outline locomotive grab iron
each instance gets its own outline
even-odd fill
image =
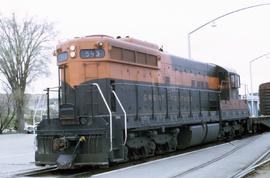
[[[58,45],[55,52],[59,69],[59,117],[53,118],[48,114],[48,118],[41,121],[37,128],[37,149],[35,155],[35,164],[40,165],[53,165],[57,164],[59,168],[68,168],[81,165],[97,165],[104,166],[114,163],[142,158],[212,141],[222,138],[229,138],[246,133],[252,129],[250,122],[248,109],[246,101],[239,99],[240,77],[235,71],[216,65],[186,59],[168,54],[156,45],[129,37],[116,39],[105,35],[95,35],[73,39]]]

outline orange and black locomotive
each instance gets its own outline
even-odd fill
[[[52,165],[56,164],[61,168],[68,168],[79,165],[104,165],[142,158],[216,140],[220,138],[230,138],[247,132],[249,128],[248,118],[249,114],[246,102],[239,99],[240,76],[234,71],[220,66],[182,58],[168,54],[154,44],[128,37],[122,38],[114,38],[103,35],[95,35],[70,40],[57,46],[55,53],[59,69],[59,117],[53,118],[48,114],[48,118],[42,120],[37,129],[37,150],[35,154],[36,165]]]

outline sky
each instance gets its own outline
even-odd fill
[[[128,36],[155,43],[163,47],[166,52],[183,57],[188,57],[187,34],[201,25],[221,15],[244,7],[265,3],[270,3],[270,1],[254,0],[205,0],[203,1],[195,0],[116,0],[112,1],[108,0],[78,0],[74,1],[70,0],[0,0],[0,15],[7,16],[14,12],[19,17],[35,17],[40,19],[44,19],[55,24],[55,28],[60,33],[55,41],[55,46],[59,42],[78,37],[96,34],[103,34],[113,36]],[[241,93],[244,93],[244,85],[250,90],[249,62],[253,59],[266,53],[270,52],[270,23],[269,19],[270,15],[270,5],[268,6],[258,7],[232,14],[216,21],[212,24],[208,25],[191,35],[191,45],[192,59],[204,62],[208,62],[235,69],[240,74],[242,86]],[[256,91],[260,83],[270,82],[270,57],[266,56],[252,63],[253,81],[253,90]],[[27,93],[41,93],[44,88],[57,86],[57,70],[55,57],[51,56],[50,75],[46,78],[39,79],[32,83],[27,89]]]

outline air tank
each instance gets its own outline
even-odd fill
[[[259,92],[260,106],[260,110],[262,115],[270,115],[270,82],[266,83],[264,83],[259,86]]]

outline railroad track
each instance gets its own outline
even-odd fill
[[[88,175],[90,176],[96,173],[98,173],[102,171],[102,169],[95,169],[92,167],[81,167],[73,169],[65,170],[58,169],[56,166],[52,166],[54,167],[50,167],[34,170],[28,171],[21,173],[17,174],[16,177],[18,176],[19,177],[80,177],[83,175]]]
[[[107,168],[87,167],[88,166],[84,167],[77,168],[70,170],[61,170],[54,166],[47,167],[28,171],[21,172],[16,174],[15,176],[18,177],[70,177],[68,178],[84,177],[93,175],[106,172],[123,168],[140,164],[147,162],[156,160],[168,157],[193,151],[221,144],[222,142],[216,142],[214,143],[210,143],[203,145],[197,146],[183,150],[179,150],[175,152],[165,154],[147,158],[139,160],[132,161],[130,162],[113,165],[111,167]]]
[[[24,177],[58,177],[67,177],[71,178],[82,177],[89,177],[93,175],[107,172],[115,170],[132,166],[140,164],[147,162],[158,160],[164,158],[170,157],[172,156],[195,151],[205,148],[210,148],[217,145],[223,145],[220,143],[225,143],[223,142],[215,142],[217,143],[212,143],[204,145],[202,145],[170,153],[153,157],[150,157],[145,159],[133,161],[127,163],[123,163],[116,165],[112,165],[111,167],[107,168],[86,167],[82,167],[70,170],[59,170],[56,166],[52,167],[44,168],[40,169],[17,174],[17,176]],[[183,172],[179,172],[179,173],[169,178],[180,177],[198,170],[214,163],[230,155],[238,150],[254,141],[256,138],[255,136],[254,138],[236,146],[231,150],[214,159],[211,160],[192,168],[187,170]]]
[[[47,167],[33,170],[23,172],[16,174],[16,176],[25,177],[29,176],[33,176],[45,174],[49,172],[55,171],[59,169],[55,166],[49,166],[51,167]]]
[[[174,175],[169,177],[170,178],[182,177],[186,175],[197,171],[212,164],[229,156],[235,152],[239,150],[249,144],[256,140],[256,137],[253,138],[237,146],[231,150],[215,158],[201,164],[187,170],[183,171],[180,172]]]
[[[234,175],[230,178],[241,178],[245,177],[251,173],[255,171],[256,171],[257,168],[262,166],[270,162],[270,148],[268,148],[266,152],[251,164],[245,168],[240,170]]]
[[[232,154],[238,150],[242,148],[251,143],[257,139],[257,137],[251,138],[253,139],[248,140],[241,144],[236,146],[231,150],[214,159],[211,160],[197,166],[185,171],[171,177],[168,178],[171,178],[180,177],[198,170],[214,163]],[[166,156],[161,155],[157,158],[158,157],[150,158],[146,159],[148,160],[141,160],[135,161],[128,163],[122,164],[122,166],[120,165],[114,166],[107,170],[108,171],[103,171],[105,172],[115,170],[122,168],[140,164],[146,162],[148,162],[158,160],[160,159],[169,157],[180,154],[187,153],[195,151],[202,149],[200,146],[200,149],[196,148],[197,149],[192,148],[188,150],[181,153],[178,152],[177,154],[171,154],[170,156],[166,155]],[[95,174],[91,174],[83,173],[82,174],[78,174],[71,176],[73,177],[88,176],[93,175]],[[223,144],[215,144],[214,146],[218,146]],[[206,148],[206,149],[211,148],[209,145]],[[235,145],[230,142],[231,143],[226,143],[228,144]],[[98,173],[94,173],[97,174],[99,174]],[[98,172],[100,173],[102,172]]]

